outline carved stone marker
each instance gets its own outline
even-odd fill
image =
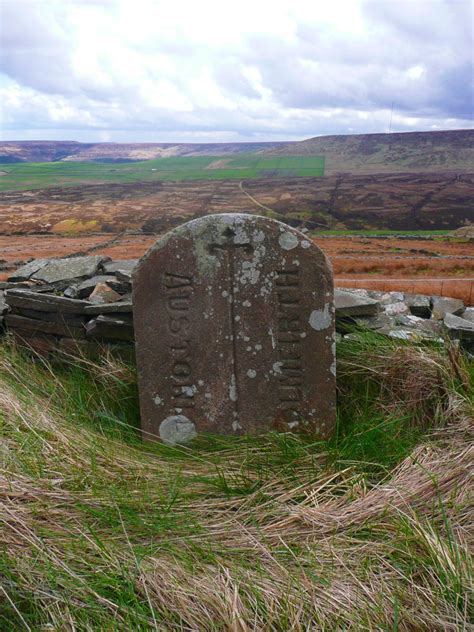
[[[256,433],[267,430],[304,431],[324,438],[332,433],[335,420],[335,360],[333,282],[331,269],[323,253],[303,234],[279,222],[258,216],[239,214],[210,215],[187,223],[168,233],[153,246],[139,263],[133,275],[133,304],[142,427],[145,438],[159,437],[168,443],[186,442],[200,432],[228,434]]]

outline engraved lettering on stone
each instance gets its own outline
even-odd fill
[[[278,327],[277,340],[278,368],[276,372],[279,380],[278,393],[281,408],[286,411],[295,414],[299,411],[300,403],[302,396],[301,387],[303,383],[303,371],[301,361],[302,354],[301,343],[301,320],[298,312],[300,305],[299,268],[297,266],[277,271],[276,288],[278,307]]]
[[[192,366],[189,351],[190,340],[189,333],[189,319],[186,314],[190,308],[190,303],[193,287],[193,277],[166,272],[163,283],[166,294],[166,307],[168,318],[168,331],[172,334],[169,349],[171,360],[170,378],[172,383],[172,395],[176,408],[191,408],[195,406],[194,397],[195,390],[192,380]]]

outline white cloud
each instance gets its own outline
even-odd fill
[[[368,0],[327,1],[305,0],[242,0],[238,3],[180,0],[40,0],[3,0],[1,28],[2,78],[0,86],[2,105],[2,131],[4,138],[76,138],[80,140],[230,140],[299,138],[328,133],[386,131],[393,103],[392,130],[470,127],[472,112],[472,31],[469,2],[444,0]]]

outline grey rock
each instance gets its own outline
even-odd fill
[[[79,299],[86,298],[92,293],[98,283],[106,283],[109,281],[114,281],[116,277],[108,275],[97,275],[99,276],[94,276],[81,282],[82,283],[75,284],[67,288],[64,292],[64,296],[71,298],[77,298]]]
[[[15,314],[8,314],[5,318],[7,328],[17,329],[32,332],[32,334],[38,333],[43,334],[51,334],[71,337],[74,338],[80,338],[85,336],[85,331],[83,327],[77,327],[65,323],[46,321],[48,320],[38,320]]]
[[[104,315],[100,315],[87,323],[86,328],[86,334],[88,338],[94,338],[118,340],[127,340],[132,341],[134,338],[134,333],[133,326],[128,320],[122,319],[117,316]]]
[[[130,285],[132,284],[132,272],[124,270],[118,270],[116,273],[116,278],[121,281]]]
[[[372,316],[376,315],[379,309],[379,302],[373,299],[363,297],[341,289],[335,289],[334,294],[336,313],[336,317]]]
[[[11,282],[24,281],[29,280],[32,275],[36,273],[48,264],[52,260],[48,259],[38,259],[31,261],[18,269],[14,273],[8,277],[8,281]]]
[[[471,322],[474,323],[474,307],[467,307],[464,312],[460,313],[461,318],[462,318]]]
[[[16,282],[2,281],[4,282],[0,282],[0,290],[4,290],[18,288],[26,288],[30,287],[30,284],[26,282]]]
[[[84,277],[91,277],[97,274],[101,265],[110,259],[99,255],[94,256],[74,257],[64,259],[50,260],[47,264],[43,266],[36,272],[29,278],[49,283],[67,282]]]
[[[474,323],[461,317],[449,313],[444,316],[444,325],[452,337],[470,341],[474,341]]]
[[[426,318],[431,318],[431,305],[429,296],[419,295],[406,295],[405,302],[409,308],[411,313],[417,317]]]
[[[384,308],[385,313],[390,316],[398,316],[402,314],[406,314],[410,312],[410,310],[406,303],[402,301],[397,301],[397,302],[386,304]]]
[[[89,304],[85,301],[49,294],[40,294],[31,290],[17,289],[13,289],[5,291],[5,301],[9,306],[27,309],[32,309],[45,312],[56,312],[80,314],[84,313],[85,307]]]
[[[38,320],[43,320],[51,322],[56,322],[68,325],[69,326],[77,326],[82,327],[84,324],[86,319],[85,315],[82,315],[70,313],[55,312],[47,311],[42,311],[26,308],[12,307],[10,313]]]
[[[404,329],[395,329],[388,331],[388,335],[390,338],[406,340],[416,340],[420,337],[418,333],[412,330]]]
[[[412,328],[425,334],[435,336],[439,336],[442,331],[442,327],[441,322],[424,318],[418,317],[412,314],[402,314],[396,318],[397,325],[400,325],[405,327]]]
[[[431,297],[432,313],[432,318],[439,320],[443,320],[447,314],[451,314],[458,315],[464,311],[464,304],[462,300],[453,298],[441,297],[433,296],[435,297]]]
[[[5,302],[4,293],[3,291],[0,291],[0,316],[4,315],[8,310],[9,309],[7,303]]]
[[[103,268],[105,273],[108,274],[117,273],[118,271],[122,271],[131,273],[137,264],[139,259],[129,259],[127,260],[115,260],[104,263]]]
[[[102,304],[108,304],[116,302],[120,300],[120,295],[111,288],[105,283],[98,283],[93,291],[90,295],[88,300],[93,304],[101,305]]]
[[[388,292],[383,294],[380,299],[380,302],[385,305],[401,302],[405,301],[405,297],[404,293],[400,292],[392,291],[393,292]]]
[[[87,304],[84,310],[84,314],[94,315],[112,313],[132,313],[133,309],[132,303],[131,299],[127,299],[116,302],[107,304],[97,305]]]
[[[124,281],[119,280],[115,276],[108,279],[110,280],[105,281],[107,285],[113,289],[116,292],[121,295],[130,294],[132,288],[131,283]]]
[[[356,318],[356,324],[363,327],[373,330],[377,330],[381,329],[385,327],[394,327],[396,324],[395,317],[389,315],[383,312],[375,316],[364,318]]]
[[[385,332],[390,338],[405,340],[409,340],[415,342],[419,342],[423,340],[435,340],[442,343],[443,339],[435,336],[431,333],[420,330],[414,329],[409,329],[401,327],[396,327],[392,329]]]

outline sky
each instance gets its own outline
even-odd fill
[[[0,137],[4,140],[74,140],[88,142],[233,142],[296,140],[322,135],[473,128],[473,2],[462,0],[129,0],[0,0]]]

